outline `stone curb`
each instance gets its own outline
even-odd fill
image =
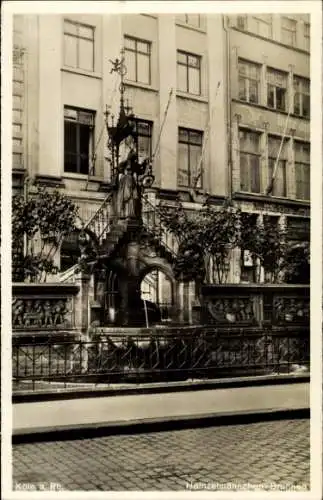
[[[310,418],[310,408],[303,407],[291,409],[277,408],[230,412],[221,412],[209,414],[167,417],[149,419],[131,420],[112,422],[101,422],[90,424],[84,424],[55,427],[24,429],[17,429],[13,431],[12,440],[12,444],[17,444],[63,440],[73,440],[107,436],[111,435],[134,434],[153,432],[170,431],[204,427],[244,424],[277,420],[290,419]]]
[[[68,388],[56,389],[55,392],[43,391],[35,391],[28,393],[19,393],[13,394],[12,399],[13,404],[60,400],[115,396],[142,394],[153,394],[174,392],[195,391],[217,389],[236,388],[250,386],[260,386],[301,383],[310,382],[310,373],[295,374],[284,375],[272,375],[240,377],[197,381],[171,382],[138,384],[131,387],[125,385],[105,387],[98,387],[94,385],[88,388],[73,386]]]

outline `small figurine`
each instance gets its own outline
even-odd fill
[[[24,315],[24,326],[27,327],[31,326],[32,312],[32,302],[31,300],[27,300],[26,303]]]
[[[24,320],[23,322],[24,314],[24,304],[23,300],[18,299],[14,299],[13,302],[13,308],[12,306],[13,314],[13,325],[16,326],[23,326]]]
[[[40,328],[43,324],[44,318],[44,315],[43,304],[41,300],[36,300],[35,303],[34,309],[35,311],[35,322]]]
[[[63,300],[60,300],[55,304],[54,309],[54,324],[56,325],[60,325],[64,324],[64,318],[66,311],[66,305]]]
[[[49,300],[46,300],[44,306],[44,326],[51,326],[53,325],[52,308],[51,304]]]

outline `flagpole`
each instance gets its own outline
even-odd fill
[[[152,163],[155,157],[158,150],[161,136],[162,131],[164,126],[171,100],[173,93],[173,88],[170,89],[168,100],[164,113],[162,124],[160,128],[158,137],[154,152],[153,153],[151,159],[151,163]]]
[[[200,158],[196,169],[197,173],[196,178],[195,176],[194,182],[193,189],[195,189],[197,185],[197,183],[202,174],[202,163],[207,142],[209,135],[210,126],[211,124],[211,120],[213,116],[215,108],[214,108],[217,97],[221,82],[219,80],[218,82],[215,95],[214,104],[213,108],[210,114],[206,129],[204,134],[202,148]]]
[[[283,134],[280,145],[276,160],[273,171],[271,180],[270,181],[265,191],[265,194],[268,195],[272,192],[276,174],[277,172],[279,160],[283,145],[286,135],[288,122],[292,109],[294,103],[292,98],[291,101],[284,128]]]

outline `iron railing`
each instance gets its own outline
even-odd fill
[[[305,327],[273,327],[264,329],[259,327],[245,328],[217,328],[205,326],[183,328],[166,327],[153,329],[140,333],[124,333],[111,330],[109,334],[105,328],[90,341],[76,340],[67,335],[55,338],[34,336],[27,340],[18,337],[13,339],[13,370],[14,390],[19,391],[24,387],[35,391],[41,382],[48,384],[78,382],[105,383],[184,380],[192,378],[206,378],[291,372],[296,365],[309,368],[310,353],[309,342],[309,329]]]
[[[179,244],[177,239],[175,235],[170,231],[169,231],[164,223],[160,214],[154,205],[151,203],[146,195],[144,195],[142,201],[142,214],[143,224],[146,229],[153,234],[159,239],[161,243],[170,254],[171,256],[175,257],[177,253]]]
[[[92,232],[97,238],[99,243],[109,231],[113,218],[111,214],[111,202],[112,196],[110,192],[103,201],[99,207],[90,217],[83,226],[83,230],[87,230]]]

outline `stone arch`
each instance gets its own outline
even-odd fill
[[[173,269],[170,263],[164,259],[159,258],[153,261],[154,262],[144,263],[146,264],[141,270],[139,276],[140,281],[150,272],[154,270],[156,270],[160,271],[165,274],[170,281],[175,284],[175,279]]]
[[[139,277],[139,285],[142,300],[146,299],[151,303],[155,304],[159,312],[161,321],[169,321],[175,319],[175,311],[177,311],[177,285],[171,265],[167,262],[159,262],[145,266],[141,271]],[[145,278],[149,277],[151,274],[151,283],[147,282],[145,284]],[[156,272],[155,276],[152,274]]]

